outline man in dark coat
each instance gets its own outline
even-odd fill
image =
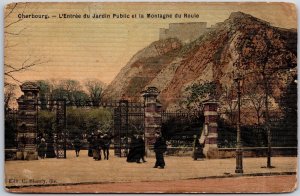
[[[74,145],[73,143],[75,149],[76,155],[77,158],[79,155],[80,150],[81,146],[81,142],[79,138],[77,136],[74,141]]]
[[[140,136],[139,134],[138,139],[138,143],[137,152],[138,154],[137,163],[140,163],[140,159],[142,159],[143,162],[146,162],[145,157],[144,159],[145,155],[145,143],[141,134]]]
[[[88,155],[89,157],[93,157],[93,139],[94,135],[93,134],[89,136],[88,139],[87,138],[89,144],[88,149]]]
[[[155,134],[156,140],[154,144],[154,150],[156,157],[156,162],[154,168],[158,168],[163,169],[165,167],[165,163],[163,153],[166,152],[167,148],[166,142],[162,136],[161,137],[160,132],[156,132]]]
[[[105,159],[108,160],[109,158],[109,152],[110,148],[111,140],[113,137],[114,136],[109,135],[106,133],[105,135],[104,133],[103,140],[103,146],[102,148],[104,156],[104,161]]]
[[[197,160],[199,158],[203,158],[203,150],[202,146],[199,141],[199,137],[198,139],[197,135],[194,135],[193,151],[193,156],[192,156],[194,160]]]

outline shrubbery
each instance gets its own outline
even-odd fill
[[[104,132],[108,132],[111,131],[113,124],[112,113],[109,109],[101,108],[77,108],[67,107],[67,129],[70,135],[70,139],[74,138],[77,135],[81,135],[85,133],[89,134],[94,131],[100,130]],[[55,112],[45,110],[41,110],[38,117],[39,131],[40,133],[44,133],[49,134],[49,132],[54,132],[56,128],[56,116]]]

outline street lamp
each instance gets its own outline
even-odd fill
[[[237,130],[237,138],[236,155],[236,166],[235,173],[243,173],[243,152],[241,146],[241,124],[240,113],[240,109],[241,103],[240,105],[241,99],[241,86],[240,82],[242,79],[241,75],[238,73],[234,79],[234,80],[237,84],[237,92],[238,98],[237,96],[238,112]]]

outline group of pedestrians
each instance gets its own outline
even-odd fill
[[[141,159],[143,162],[147,162],[146,161],[144,157],[145,157],[145,143],[141,135],[135,135],[131,140],[131,142],[129,146],[129,152],[127,156],[127,162],[132,162],[141,163]]]
[[[112,137],[106,133],[99,132],[98,134],[92,134],[90,138],[88,138],[89,145],[88,154],[89,157],[93,157],[94,160],[98,161],[102,159],[102,153],[103,151],[104,160],[109,160],[109,151]],[[127,162],[133,162],[138,163],[147,162],[145,159],[145,142],[142,135],[135,135],[131,140],[129,147],[129,152],[127,156]],[[156,139],[154,145],[154,149],[156,160],[154,168],[158,168],[162,169],[165,167],[164,154],[167,150],[167,146],[166,142],[159,132],[156,132],[155,135]],[[47,145],[44,138],[42,138],[38,147],[39,155],[43,160],[46,157]],[[75,150],[76,157],[79,157],[80,150],[82,146],[82,142],[77,135],[73,142],[73,146]]]
[[[129,154],[128,152],[127,158],[127,162],[132,162],[141,163],[141,159],[144,162],[146,162],[145,158],[145,143],[142,136],[140,135],[132,138],[130,145]],[[156,132],[155,135],[156,140],[155,141],[154,145],[154,149],[156,160],[154,167],[155,168],[164,169],[165,165],[164,156],[164,154],[167,150],[167,145],[165,139],[161,136],[160,132]]]
[[[112,137],[105,133],[100,132],[97,134],[93,134],[89,140],[89,147],[88,156],[93,157],[94,160],[98,161],[102,159],[102,153],[103,151],[104,160],[108,160],[109,158],[109,151]]]

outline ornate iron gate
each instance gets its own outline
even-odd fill
[[[56,103],[56,132],[56,154],[57,158],[66,158],[66,142],[67,137],[66,122],[66,100],[57,100]]]
[[[130,139],[136,134],[140,134],[138,135],[144,134],[144,104],[135,102],[130,102],[127,100],[120,100],[118,105],[119,106],[114,109],[114,149],[115,155],[120,157],[127,156],[130,145]]]

